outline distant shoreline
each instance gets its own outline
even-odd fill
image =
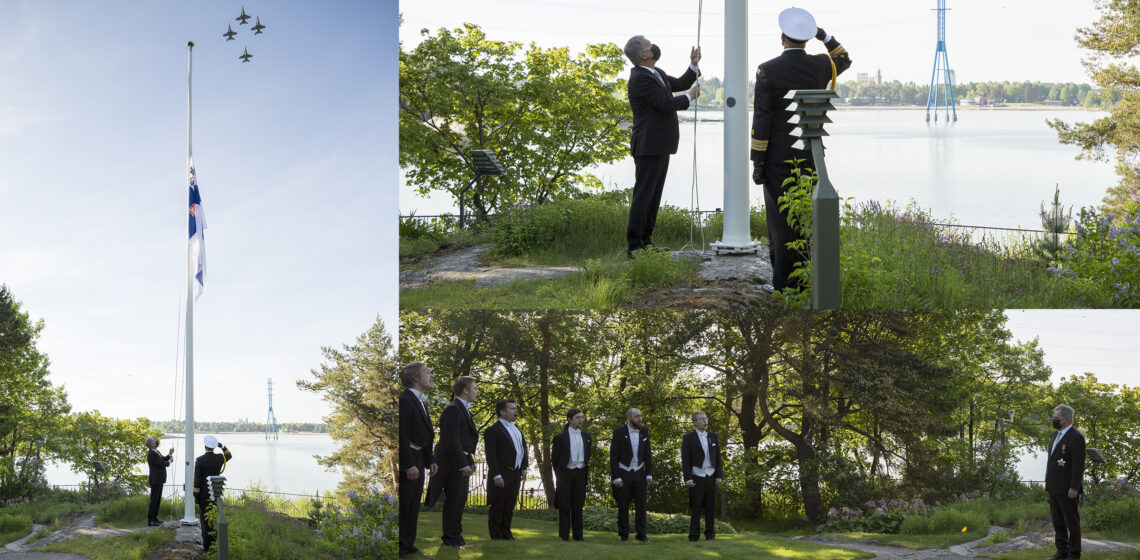
[[[330,435],[326,432],[287,432],[279,431],[278,433],[282,435],[288,434],[289,435]],[[230,435],[263,434],[265,432],[208,432],[212,435]],[[185,434],[182,432],[173,433],[169,432],[164,435],[173,438],[181,437],[184,438]]]

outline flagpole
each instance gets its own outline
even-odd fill
[[[187,240],[187,272],[185,330],[185,407],[186,411],[185,426],[185,451],[184,462],[185,482],[184,515],[182,524],[196,524],[193,495],[194,422],[193,405],[194,390],[193,379],[193,291],[194,263],[191,245]],[[187,122],[188,140],[187,181],[189,181],[192,164],[192,90],[191,86],[192,70],[192,49],[195,44],[191,41],[187,43],[188,49],[188,118]]]

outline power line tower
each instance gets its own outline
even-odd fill
[[[946,107],[946,119],[949,123],[953,110],[953,122],[957,121],[956,107],[946,45],[945,33],[946,27],[946,0],[938,0],[938,7],[932,11],[937,11],[937,43],[926,112],[926,122],[930,121],[931,106],[934,106],[934,119],[937,123],[937,113],[939,102],[938,88],[943,88],[943,102]]]
[[[272,436],[273,439],[278,439],[278,426],[273,408],[272,385],[272,379],[268,377],[268,405],[269,405],[266,424],[265,425],[265,438],[268,439]]]

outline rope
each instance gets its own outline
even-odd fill
[[[693,160],[690,199],[690,228],[689,241],[681,250],[694,247],[694,230],[699,228],[701,241],[700,250],[704,250],[706,245],[704,234],[704,223],[703,214],[700,210],[699,193],[699,185],[697,172],[698,166],[697,137],[698,113],[696,100],[692,103],[693,115]],[[703,0],[698,0],[698,13],[697,48],[699,52],[701,44],[701,33],[703,14]]]

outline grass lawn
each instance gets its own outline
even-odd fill
[[[904,547],[910,549],[944,549],[950,546],[967,542],[984,537],[986,533],[984,528],[976,530],[972,529],[964,533],[959,532],[940,534],[892,534],[849,532],[826,533],[821,536],[838,540],[874,543]]]
[[[594,558],[621,558],[625,560],[656,560],[702,558],[746,558],[769,557],[829,560],[867,558],[872,555],[857,551],[781,539],[744,535],[723,535],[710,542],[689,543],[685,534],[651,535],[648,545],[632,539],[625,543],[618,542],[617,535],[609,532],[585,531],[584,542],[563,542],[557,537],[557,523],[515,518],[512,524],[516,541],[492,541],[486,536],[487,516],[464,514],[465,537],[469,544],[463,550],[441,547],[438,540],[442,532],[440,514],[436,512],[424,512],[420,517],[417,545],[424,551],[440,559],[511,558],[542,558],[546,560],[578,560]]]
[[[989,558],[994,558],[1004,560],[1040,560],[1048,556],[1054,550],[1037,548],[1012,552],[999,555],[983,555],[980,557]],[[1083,552],[1081,557],[1085,560],[1140,560],[1140,550],[1135,551],[1121,552]]]
[[[80,554],[95,560],[144,560],[150,550],[173,543],[174,531],[158,529],[147,531],[142,531],[119,537],[100,539],[82,538],[51,545],[39,550]]]

